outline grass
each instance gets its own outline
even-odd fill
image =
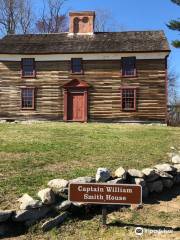
[[[73,123],[73,124],[53,122],[48,122],[44,123],[22,124],[0,124],[0,208],[6,209],[15,206],[17,198],[23,193],[28,193],[35,196],[38,190],[47,186],[47,182],[54,178],[62,178],[69,179],[87,175],[94,176],[98,167],[106,167],[113,171],[120,166],[127,168],[136,168],[140,169],[154,165],[159,163],[168,161],[167,151],[169,153],[171,145],[180,149],[180,128],[150,125],[129,125],[92,123],[86,124]],[[119,236],[126,240],[128,230],[128,239],[133,239],[134,233],[134,228],[126,229],[120,228],[116,226],[111,227],[107,230],[102,230],[99,226],[99,216],[94,216],[91,220],[73,221],[64,225],[58,230],[55,229],[46,235],[40,235],[38,237],[43,236],[42,239],[69,239],[121,239]],[[144,217],[144,213],[140,214],[134,213],[127,222],[147,221]],[[161,216],[154,210],[152,221],[153,222],[155,218],[162,219],[162,222],[166,220],[163,214]],[[31,239],[37,239],[37,236],[33,238]],[[32,232],[36,231],[32,228]]]
[[[20,124],[0,124],[0,196],[5,195],[10,201],[13,195],[18,196],[26,191],[34,195],[40,187],[46,186],[47,181],[53,178],[63,178],[68,179],[86,175],[90,175],[94,176],[98,167],[106,167],[113,170],[120,166],[127,168],[144,168],[158,163],[168,161],[167,153],[171,146],[180,147],[180,128],[176,128],[161,126],[149,126],[110,124],[81,124],[75,123],[71,124],[52,122],[48,123]]]

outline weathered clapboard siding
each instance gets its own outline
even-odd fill
[[[121,62],[116,60],[100,60],[96,61],[92,60],[83,62],[84,71],[84,75],[70,75],[70,61],[44,62],[36,62],[37,78],[20,78],[20,62],[0,62],[0,117],[21,118],[35,118],[56,119],[63,120],[63,91],[62,86],[72,79],[77,78],[85,81],[92,87],[89,89],[88,102],[88,116],[89,120],[111,121],[132,120],[160,121],[164,122],[166,117],[166,105],[165,82],[165,60],[137,60],[137,77],[125,78],[121,78],[120,71]],[[125,85],[137,86],[137,112],[121,112],[121,105],[120,86]],[[25,111],[20,109],[20,86],[32,86],[36,87],[36,98],[35,103],[36,107],[35,111]]]

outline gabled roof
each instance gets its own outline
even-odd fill
[[[0,54],[47,54],[70,53],[103,53],[144,52],[149,52],[170,51],[169,45],[167,40],[163,31],[131,31],[127,32],[118,32],[96,33],[91,36],[83,35],[75,35],[71,36],[67,33],[51,34],[39,34],[17,35],[8,35],[3,38],[0,42]]]

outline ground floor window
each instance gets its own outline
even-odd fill
[[[29,110],[27,109],[33,110],[35,108],[34,103],[35,93],[34,95],[35,91],[35,88],[29,87],[25,87],[27,88],[22,88],[21,91],[21,109],[25,109]]]
[[[123,88],[122,91],[122,110],[131,110],[135,111],[136,109],[136,89],[134,88]]]

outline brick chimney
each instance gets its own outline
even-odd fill
[[[84,11],[80,12],[71,12],[69,13],[70,19],[69,35],[74,34],[81,34],[81,35],[85,34],[90,35],[94,33],[94,28],[95,12],[93,11]]]

